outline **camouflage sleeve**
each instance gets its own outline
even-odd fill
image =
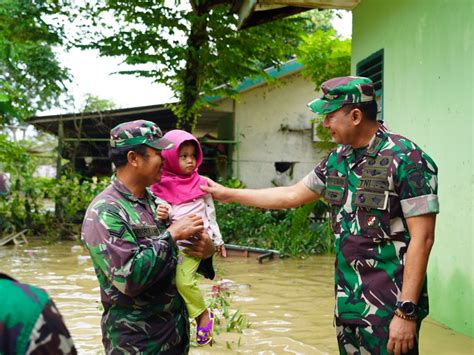
[[[177,264],[177,247],[169,232],[165,232],[157,236],[152,237],[149,243],[138,243],[130,224],[123,218],[119,207],[109,204],[104,204],[96,207],[99,223],[95,220],[90,221],[88,233],[94,233],[95,245],[86,243],[95,266],[99,267],[113,285],[121,292],[131,297],[135,297],[140,294],[152,284],[174,272]]]
[[[314,170],[307,175],[302,180],[306,187],[307,187],[314,192],[321,195],[325,189],[325,183],[326,179],[327,167],[328,156],[324,159],[316,166]]]
[[[438,182],[437,181],[437,167],[433,160],[421,150],[415,149],[404,156],[397,168],[397,174],[395,178],[395,190],[399,196],[402,209],[405,218],[417,216],[432,213],[439,213],[439,205],[437,193]]]
[[[69,332],[64,323],[62,318],[53,301],[51,299],[46,305],[36,322],[32,330],[27,347],[26,354],[77,354],[76,350]]]

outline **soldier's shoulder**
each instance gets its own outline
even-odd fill
[[[125,199],[113,188],[114,187],[110,185],[97,195],[92,201],[89,206],[88,212],[91,210],[106,209],[110,206],[118,206],[121,199]]]
[[[385,150],[389,150],[391,153],[391,155],[397,156],[399,160],[404,162],[409,165],[413,164],[417,164],[423,161],[427,162],[431,165],[436,169],[436,165],[432,158],[418,145],[411,139],[399,134],[393,132],[389,132],[389,143]]]
[[[8,285],[13,287],[17,287],[20,290],[26,293],[30,294],[32,293],[28,290],[38,290],[42,293],[46,293],[46,291],[41,288],[28,284],[26,284],[16,280],[10,276],[6,274],[2,273],[0,273],[0,283],[4,285]]]
[[[90,228],[94,229],[96,227],[92,227],[99,221],[110,220],[110,216],[113,219],[125,219],[126,212],[122,206],[120,194],[117,194],[110,190],[105,189],[105,190],[95,197],[93,201],[90,204],[84,216],[82,228],[83,232],[88,230]]]
[[[411,139],[403,135],[390,131],[387,132],[388,136],[389,147],[388,148],[392,150],[396,153],[405,154],[409,153],[413,151],[417,151],[424,152],[422,148],[416,143]]]

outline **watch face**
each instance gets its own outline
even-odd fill
[[[402,312],[409,316],[412,316],[416,314],[417,310],[417,305],[412,302],[408,301],[406,301],[401,303],[400,307],[399,307]]]

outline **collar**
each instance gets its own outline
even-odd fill
[[[145,196],[142,198],[138,198],[132,194],[130,190],[119,180],[115,174],[113,174],[111,178],[111,183],[114,189],[118,191],[122,196],[129,200],[133,202],[138,202],[144,204],[148,203],[150,199],[150,194],[147,188],[145,190]]]
[[[379,127],[369,142],[365,155],[369,157],[375,157],[380,150],[383,146],[386,139],[388,135],[388,129],[380,121]],[[347,157],[352,154],[354,149],[349,145],[343,145],[341,153],[342,156]]]

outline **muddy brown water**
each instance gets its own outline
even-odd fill
[[[333,325],[333,256],[316,256],[305,259],[281,259],[258,264],[255,258],[221,258],[216,261],[219,278],[231,284],[231,308],[241,310],[252,325],[241,334],[221,332],[216,338],[216,342],[212,348],[191,348],[191,354],[231,354],[236,353],[259,354],[338,354]],[[31,245],[16,247],[12,246],[0,248],[0,270],[23,282],[31,283],[46,289],[53,298],[64,318],[80,354],[92,354],[103,353],[100,330],[99,288],[89,256],[79,243],[70,242],[46,246]],[[474,339],[460,334],[428,318],[423,323],[420,338],[421,354],[474,354]],[[213,282],[203,282],[203,292],[210,291]]]

